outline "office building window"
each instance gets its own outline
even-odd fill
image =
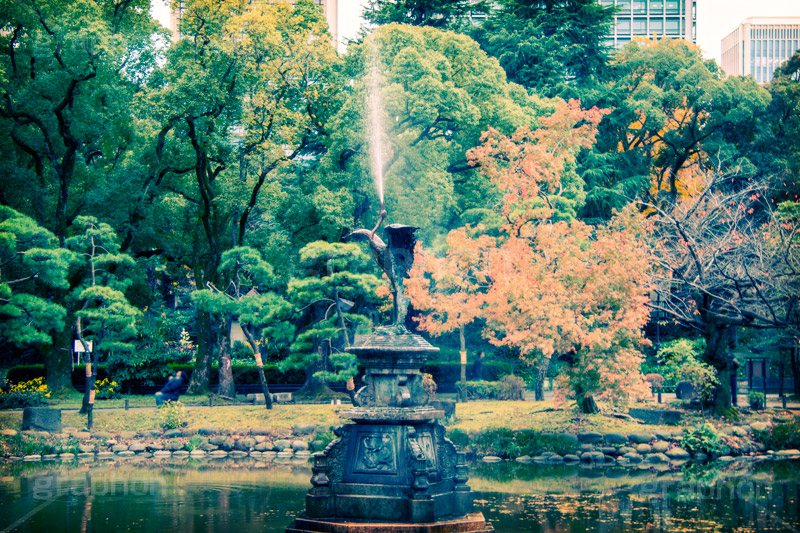
[[[617,30],[620,34],[621,33],[629,34],[631,29],[631,24],[630,20],[626,20],[622,19],[624,20],[618,20],[617,26]]]
[[[641,14],[642,14],[646,13],[646,9],[647,5],[645,1],[637,0],[633,0],[633,5],[632,3],[634,13]]]
[[[661,19],[651,19],[650,22],[650,30],[653,31],[658,32],[662,32],[663,30],[663,20]]]
[[[631,4],[630,0],[618,0],[617,5],[620,11],[620,13],[629,13],[631,8]]]
[[[677,14],[679,11],[679,2],[675,1],[667,0],[665,3],[666,13],[669,14]]]
[[[662,14],[663,12],[663,8],[664,6],[662,1],[657,1],[650,3],[649,10],[650,8],[650,14]]]
[[[647,20],[645,19],[634,19],[633,22],[633,31],[638,33],[645,32],[647,29]]]
[[[668,18],[665,23],[665,27],[667,34],[674,35],[678,34],[679,30],[679,20],[674,18]]]

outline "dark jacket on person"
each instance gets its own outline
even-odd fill
[[[474,380],[483,380],[483,359],[479,357],[474,360],[472,367],[473,377]]]
[[[161,390],[160,392],[163,394],[164,401],[178,401],[181,391],[179,390],[183,387],[184,383],[183,377],[178,377],[172,376]]]

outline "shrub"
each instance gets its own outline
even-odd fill
[[[162,428],[167,429],[176,429],[187,425],[187,412],[183,403],[179,401],[167,401],[162,405],[161,410],[162,421],[161,424]]]
[[[691,341],[687,339],[678,339],[664,344],[658,353],[658,358],[663,364],[664,376],[666,380],[674,384],[685,381],[691,383],[703,401],[709,401],[718,382],[715,369],[701,360],[702,350],[704,343],[700,341]]]
[[[435,398],[436,391],[437,389],[437,385],[433,378],[431,374],[426,373],[422,373],[422,386],[429,398]]]
[[[525,384],[524,380],[517,376],[511,375],[507,375],[502,377],[500,381],[479,381],[457,382],[455,385],[457,390],[465,396],[468,400],[489,399],[512,400],[522,400],[524,396]]]
[[[332,432],[328,431],[316,435],[314,439],[311,443],[311,448],[313,452],[322,451],[337,437]]]
[[[6,390],[0,390],[0,407],[5,409],[14,408],[31,407],[45,404],[50,396],[49,391],[43,377],[39,377],[23,382],[17,383],[12,385]]]
[[[480,455],[494,455],[502,457],[509,457],[513,458],[519,456],[519,446],[516,444],[514,431],[507,428],[490,428],[474,436],[471,440],[470,448],[476,453]]]
[[[764,393],[756,391],[751,391],[748,395],[748,401],[751,409],[758,410],[763,410],[766,405],[766,397]]]
[[[682,447],[693,453],[702,452],[711,455],[715,455],[721,453],[724,448],[721,437],[710,424],[705,423],[694,428],[689,428],[685,429],[681,442]]]
[[[462,430],[457,428],[453,428],[448,433],[448,437],[454,445],[462,451],[468,448],[471,440],[469,434]]]
[[[20,456],[36,454],[42,455],[64,453],[71,453],[75,454],[79,453],[78,446],[79,442],[77,438],[71,436],[65,437],[50,436],[46,438],[42,437],[35,437],[21,434],[10,436],[4,436],[0,437],[0,456],[4,456],[13,455]]]
[[[493,382],[481,380],[479,381],[457,382],[456,385],[457,390],[468,400],[485,399],[492,399],[497,398],[498,391],[497,388],[497,382]]]
[[[528,455],[532,456],[539,455],[545,452],[551,452],[563,455],[576,452],[578,446],[576,442],[568,438],[554,434],[543,433],[532,430],[519,430],[516,434],[515,439],[520,451],[524,455]]]
[[[524,455],[539,455],[545,452],[551,452],[563,455],[576,452],[577,443],[569,438],[553,434],[543,433],[532,430],[519,430],[515,431],[507,428],[491,428],[471,435],[461,430],[455,429],[451,430],[448,435],[453,444],[462,450],[472,452],[479,455],[493,455],[504,457],[514,458]]]
[[[96,399],[109,399],[118,398],[120,395],[120,388],[116,381],[113,381],[107,378],[95,382]]]
[[[665,383],[665,379],[662,375],[654,373],[649,373],[645,375],[645,379],[650,385],[653,391],[657,392],[663,389]]]
[[[800,417],[794,417],[792,420],[777,424],[764,431],[754,431],[756,438],[767,447],[774,450],[787,449],[800,449]]]
[[[525,381],[519,377],[512,375],[506,375],[501,378],[497,386],[497,398],[501,400],[523,400],[526,386]]]
[[[191,452],[200,448],[200,446],[207,442],[207,439],[199,435],[193,435],[184,445],[184,450]]]

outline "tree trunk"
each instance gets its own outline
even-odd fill
[[[89,345],[84,338],[82,331],[81,318],[76,319],[76,335],[83,348],[85,367],[85,390],[81,407],[79,414],[88,414],[88,428],[91,429],[92,417],[91,409],[94,401],[95,392],[95,384],[97,372],[97,359],[89,349]],[[94,346],[95,350],[98,347]]]
[[[272,409],[273,405],[268,385],[264,374],[263,365],[263,361],[258,344],[250,331],[249,326],[245,324],[242,324],[242,328],[248,342],[253,352],[256,363],[262,391],[265,397],[265,401],[266,409]]]
[[[716,369],[718,382],[715,388],[713,399],[714,411],[719,415],[725,415],[732,407],[732,400],[730,384],[731,374],[734,370],[729,355],[730,325],[713,320],[707,324],[705,333],[706,345],[704,360]]]
[[[599,407],[591,394],[587,394],[582,397],[578,399],[578,403],[580,412],[586,414],[592,414],[599,413],[600,411]]]
[[[197,327],[198,343],[195,363],[187,393],[190,395],[197,395],[207,393],[209,388],[212,355],[213,351],[216,346],[214,331],[212,324],[212,318],[209,313],[198,311],[197,316]]]
[[[96,395],[95,386],[97,375],[97,370],[99,362],[98,350],[95,350],[92,355],[92,365],[91,376],[87,380],[88,403],[87,410],[87,429],[91,430],[93,426],[93,409]]]
[[[329,399],[335,397],[336,393],[331,389],[325,381],[315,377],[315,373],[321,371],[328,369],[328,349],[326,345],[326,341],[322,341],[317,347],[318,356],[315,361],[305,369],[306,378],[302,387],[297,391],[296,395],[302,397],[322,399]]]
[[[550,365],[551,357],[545,357],[538,363],[536,371],[536,378],[534,391],[535,395],[535,401],[544,401],[544,396],[543,385]]]
[[[65,331],[59,332],[54,335],[54,342],[51,346],[47,346],[42,349],[42,352],[46,375],[46,382],[49,389],[55,396],[67,392],[74,391],[71,378],[72,370],[72,353],[71,349],[72,329],[70,326]],[[74,320],[70,320],[67,324],[74,324]]]
[[[790,358],[793,380],[794,385],[793,389],[796,396],[800,396],[800,349],[796,346],[792,346],[790,349]]]
[[[465,326],[462,324],[459,328],[460,356],[460,379],[461,387],[457,387],[458,397],[458,401],[462,402],[462,403],[467,401],[466,394],[466,354]]]
[[[220,334],[219,349],[219,365],[218,369],[219,375],[219,382],[218,395],[235,399],[236,395],[235,389],[235,385],[232,374],[230,352],[230,348],[227,335]]]

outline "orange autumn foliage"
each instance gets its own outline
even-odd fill
[[[646,247],[630,220],[637,215],[632,210],[618,216],[608,226],[593,227],[578,221],[552,221],[552,210],[546,202],[532,202],[543,191],[558,191],[559,174],[579,149],[592,144],[601,112],[596,110],[584,111],[572,102],[541,123],[544,129],[519,131],[509,139],[490,131],[484,138],[484,144],[470,153],[473,158],[505,194],[502,209],[507,221],[500,236],[480,235],[480,228],[459,228],[448,233],[446,254],[440,258],[418,246],[415,264],[406,286],[415,308],[423,312],[418,326],[434,334],[451,331],[480,317],[485,323],[484,335],[493,344],[517,347],[525,360],[534,366],[543,357],[571,354],[572,363],[559,380],[561,395],[575,398],[580,403],[587,396],[618,402],[647,394],[649,389],[638,369],[643,358],[636,348],[644,342],[641,329],[648,319],[649,261]]]

